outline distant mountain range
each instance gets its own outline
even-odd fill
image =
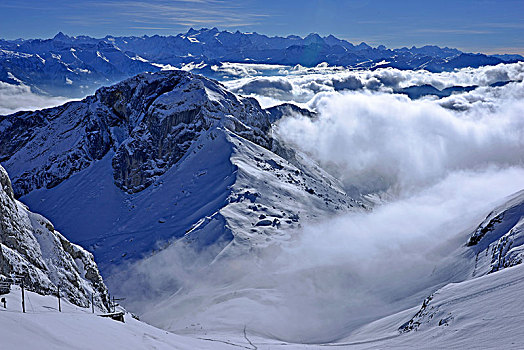
[[[198,63],[202,74],[211,75],[215,72],[209,67],[223,62],[275,64],[313,66],[323,62],[358,69],[373,69],[391,67],[402,69],[425,69],[433,72],[450,71],[457,68],[475,67],[522,61],[524,57],[517,55],[492,55],[465,53],[448,47],[429,46],[394,49],[389,49],[384,46],[372,47],[363,42],[357,45],[330,35],[322,37],[317,34],[310,34],[304,38],[294,35],[283,37],[270,37],[263,34],[222,31],[204,28],[199,30],[190,29],[187,33],[170,36],[114,37],[94,38],[87,36],[70,37],[60,32],[53,39],[34,39],[0,40],[0,81],[15,84],[22,83],[31,87],[35,92],[73,97],[82,97],[93,92],[101,86],[109,85],[142,72],[153,72],[168,68],[181,67],[190,63]]]

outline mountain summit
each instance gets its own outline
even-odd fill
[[[286,113],[312,114],[295,106],[282,105],[268,110],[263,110],[255,99],[236,96],[217,82],[182,70],[153,73],[144,73],[110,87],[100,89],[92,96],[54,108],[33,112],[22,112],[0,118],[0,128],[5,136],[0,142],[0,159],[12,176],[14,194],[39,211],[50,217],[75,242],[84,244],[93,249],[102,268],[126,259],[135,260],[184,235],[199,249],[222,241],[220,250],[233,241],[244,247],[264,246],[287,235],[287,229],[297,227],[301,220],[352,209],[362,210],[364,205],[346,196],[338,182],[305,156],[283,146],[272,135],[272,123]]]

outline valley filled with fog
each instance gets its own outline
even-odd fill
[[[413,317],[426,297],[448,284],[472,280],[478,268],[479,252],[467,247],[468,239],[490,212],[524,187],[524,62],[438,72],[389,68],[370,70],[347,69],[323,64],[313,67],[228,63],[213,66],[209,75],[234,94],[256,99],[263,109],[289,102],[301,108],[287,110],[272,124],[270,134],[282,149],[294,151],[292,158],[280,158],[289,153],[268,150],[229,131],[218,133],[206,132],[173,169],[155,176],[147,194],[154,197],[165,183],[178,181],[175,206],[191,196],[204,213],[198,222],[189,221],[190,213],[159,210],[172,205],[171,198],[161,205],[138,194],[114,194],[109,166],[114,150],[56,187],[40,188],[31,193],[22,193],[21,201],[50,218],[63,233],[73,231],[84,212],[87,221],[100,216],[100,222],[113,220],[110,209],[119,205],[129,220],[114,236],[124,235],[130,243],[135,236],[156,237],[155,249],[131,251],[115,238],[84,237],[73,232],[73,241],[84,243],[92,250],[112,293],[126,298],[123,305],[147,323],[178,334],[220,339],[232,333],[276,342],[311,344],[380,339],[398,336],[399,327]],[[26,86],[0,82],[0,114],[57,106],[71,98],[36,94]],[[304,200],[285,184],[273,185],[282,178],[304,176]],[[74,188],[83,194],[78,207],[67,201]],[[216,204],[213,196],[226,198],[232,188],[239,199]],[[133,215],[139,219],[151,216],[151,226],[136,227]],[[92,214],[100,200],[107,202],[107,213]],[[172,239],[156,230],[187,230]],[[219,93],[206,86],[211,101],[220,101]],[[224,177],[223,183],[213,184],[205,176]],[[213,243],[195,244],[199,233]],[[118,265],[108,258],[114,244]],[[198,188],[211,183],[216,194]],[[199,67],[193,64],[184,69],[199,74]],[[50,208],[45,201],[65,200]],[[308,202],[310,194],[320,197],[319,202]],[[101,195],[93,188],[112,189]],[[327,199],[347,197],[349,203]],[[144,210],[133,213],[135,206]]]
[[[233,331],[245,328],[260,336],[298,343],[332,342],[342,339],[369,322],[418,305],[428,295],[449,282],[458,282],[469,279],[475,258],[468,255],[464,246],[468,236],[493,207],[524,187],[524,122],[521,115],[524,105],[524,65],[519,63],[441,73],[387,69],[371,71],[348,71],[337,67],[295,68],[235,64],[223,65],[221,73],[228,75],[224,83],[231,91],[255,97],[265,108],[288,101],[316,112],[314,117],[291,113],[277,122],[273,132],[279,141],[307,155],[339,180],[347,193],[369,204],[370,210],[329,215],[306,222],[283,242],[241,256],[232,248],[211,263],[197,253],[182,252],[176,245],[131,267],[133,272],[143,277],[150,290],[177,289],[176,293],[168,297],[162,293],[148,302],[137,296],[136,305],[130,295],[129,307],[143,312],[143,319],[162,328],[178,332],[194,332],[201,328],[209,332]],[[476,86],[473,90],[440,98],[431,94],[413,100],[397,91],[402,88],[428,84],[440,90],[458,86]],[[122,291],[132,286],[124,284]]]

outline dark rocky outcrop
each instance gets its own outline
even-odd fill
[[[113,86],[99,89],[94,96],[90,96],[81,101],[71,102],[59,107],[33,112],[22,112],[6,116],[0,116],[0,126],[3,136],[0,142],[0,159],[12,175],[14,194],[19,197],[39,188],[51,188],[109,154],[112,158],[114,182],[121,189],[130,193],[137,192],[149,186],[156,178],[178,162],[201,132],[218,123],[241,136],[269,149],[273,144],[270,136],[271,120],[255,99],[238,97],[228,91],[218,82],[183,71],[168,71],[156,73],[143,73]],[[21,164],[28,158],[33,160],[30,166]]]
[[[31,212],[21,203],[15,199],[7,172],[0,165],[0,281],[13,281],[15,276],[22,280],[27,289],[42,294],[56,294],[59,285],[61,294],[77,305],[87,307],[93,294],[96,305],[104,309],[109,306],[109,299],[108,292],[91,253],[72,243],[54,229],[53,225],[43,216]]]

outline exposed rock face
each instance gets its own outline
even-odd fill
[[[476,252],[476,259],[474,275],[480,275],[493,272],[522,263],[524,259],[524,191],[520,191],[503,205],[493,210],[471,235],[466,245]]]
[[[272,124],[287,114],[300,114],[313,118],[313,112],[288,104],[263,110],[254,99],[241,97],[229,92],[218,82],[183,71],[167,71],[153,74],[142,74],[110,87],[100,89],[94,96],[59,107],[41,111],[20,113],[0,118],[0,129],[6,136],[0,140],[0,157],[12,177],[14,194],[48,217],[73,241],[86,246],[94,252],[103,271],[121,262],[139,259],[183,236],[189,236],[198,249],[221,242],[222,246],[263,247],[278,239],[284,239],[304,221],[348,210],[365,210],[363,204],[347,196],[340,183],[305,155],[281,144],[273,133]]]
[[[473,271],[472,275],[467,276],[465,281],[448,284],[427,297],[416,314],[409,320],[398,328],[400,333],[404,333],[430,327],[446,327],[465,317],[462,313],[471,313],[471,305],[461,308],[456,306],[462,303],[467,304],[479,297],[504,289],[512,285],[517,285],[521,278],[517,271],[518,280],[514,278],[503,279],[515,272],[506,271],[495,273],[506,268],[521,264],[524,259],[524,189],[513,195],[503,204],[493,210],[478,226],[470,236],[464,248],[468,252],[467,256],[475,256]],[[496,284],[497,279],[502,281]],[[475,255],[471,255],[471,250]],[[482,316],[486,317],[483,312]]]
[[[59,285],[62,293],[72,302],[81,306],[88,307],[91,294],[95,294],[95,303],[105,309],[109,301],[107,289],[91,254],[80,247],[71,243],[67,239],[54,229],[53,225],[43,216],[31,212],[21,203],[15,200],[7,172],[0,165],[0,280],[5,280],[10,278],[14,275],[22,276],[25,286],[29,289],[42,294],[55,294]]]
[[[0,159],[13,175],[13,193],[18,197],[40,188],[51,188],[103,157],[110,151],[114,152],[113,163],[114,182],[120,188],[129,193],[137,192],[149,186],[157,176],[161,175],[181,158],[201,132],[218,123],[252,141],[269,149],[272,143],[269,136],[270,124],[267,112],[263,111],[255,99],[238,97],[227,91],[220,83],[183,71],[170,71],[152,74],[144,73],[110,87],[99,89],[94,96],[58,107],[37,112],[22,112],[0,118],[0,128],[3,136],[0,142]],[[27,159],[31,159],[31,165],[23,164]]]
[[[208,129],[219,121],[224,123],[230,129],[260,144],[269,147],[271,142],[267,135],[270,125],[266,115],[255,100],[239,98],[225,90],[216,82],[189,74],[180,72],[179,74],[170,74],[169,79],[157,79],[162,75],[158,75],[148,89],[153,89],[155,98],[148,97],[147,108],[136,122],[136,126],[129,132],[129,137],[117,150],[113,162],[115,184],[128,192],[136,192],[150,185],[155,177],[162,174],[180,159],[202,131]],[[136,97],[130,97],[130,100],[136,101]],[[121,106],[118,101],[114,106]]]
[[[269,114],[271,122],[279,121],[284,115],[288,115],[292,114],[306,116],[304,117],[312,118],[316,117],[316,112],[306,109],[290,103],[286,103],[271,107],[266,109]]]

